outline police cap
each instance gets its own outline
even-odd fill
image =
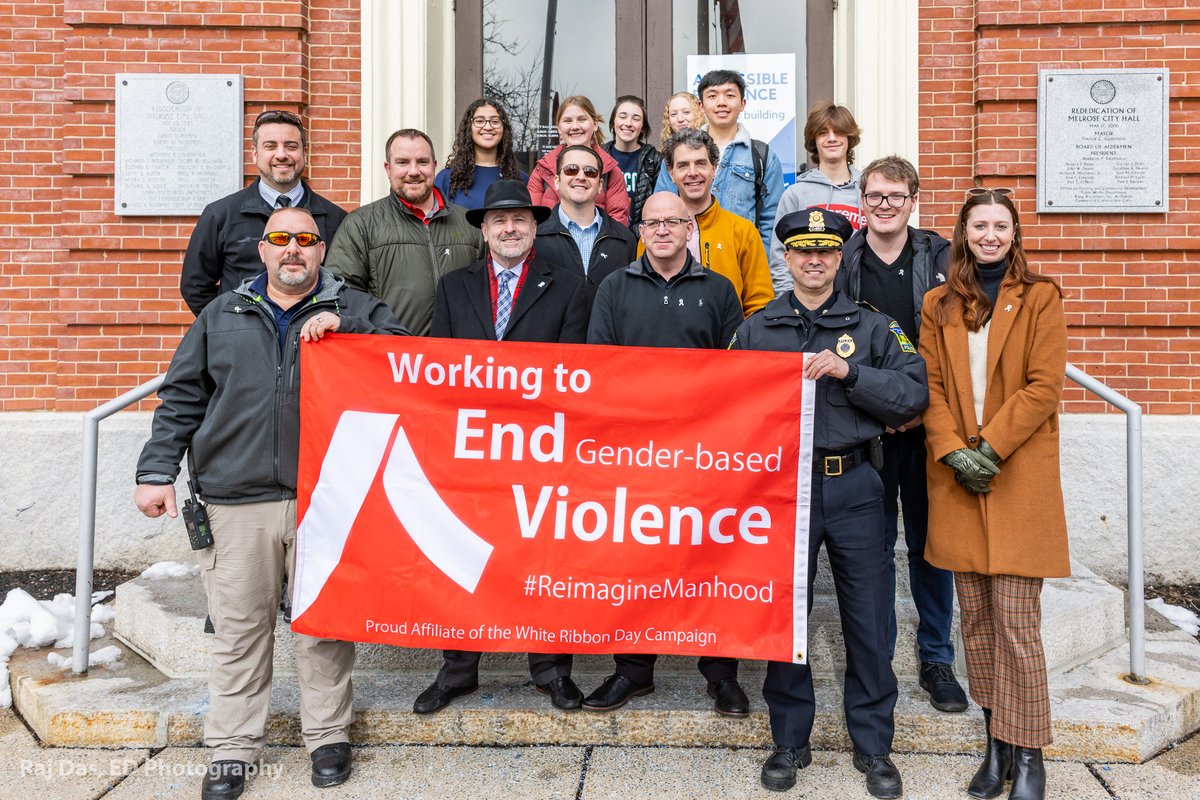
[[[817,207],[812,207],[789,213],[779,219],[775,227],[775,234],[783,243],[786,248],[796,250],[821,249],[841,249],[844,243],[853,234],[853,228],[847,219],[837,212]]]

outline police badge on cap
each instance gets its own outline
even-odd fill
[[[775,234],[788,249],[797,250],[822,249],[841,249],[844,243],[853,234],[853,228],[847,219],[839,213],[816,207],[812,207],[802,210],[788,213],[778,221],[775,227]]]

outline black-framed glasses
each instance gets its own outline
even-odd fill
[[[968,198],[972,198],[990,194],[995,196],[1010,197],[1014,194],[1014,189],[1010,187],[972,187],[966,190],[965,195]]]
[[[660,226],[665,226],[671,230],[675,230],[688,223],[689,219],[674,217],[644,220],[639,223],[639,228],[644,231],[656,231]]]
[[[487,118],[479,117],[475,117],[470,121],[473,127],[481,130],[488,127],[497,128],[501,128],[503,125],[503,121],[498,117],[491,117]]]
[[[586,178],[595,179],[601,174],[597,167],[589,165],[568,164],[561,167],[561,173],[569,177],[576,177],[581,171]]]
[[[264,233],[262,240],[276,246],[287,246],[294,237],[299,246],[305,248],[314,246],[322,241],[320,234],[309,232],[303,232],[293,233],[285,231],[275,231]]]
[[[864,202],[870,207],[875,208],[886,202],[886,204],[892,208],[901,208],[914,195],[908,194],[884,194],[876,192],[870,192],[863,195]]]

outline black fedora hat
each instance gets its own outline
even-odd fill
[[[529,191],[525,183],[515,180],[497,180],[487,188],[483,206],[466,212],[467,220],[476,227],[481,227],[486,211],[513,209],[530,209],[537,223],[544,222],[551,214],[550,208],[533,204]]]

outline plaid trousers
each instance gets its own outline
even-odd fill
[[[1043,579],[1029,577],[956,572],[954,576],[957,589],[971,698],[982,707],[992,710],[991,731],[993,737],[1010,744],[1030,748],[1043,748],[1052,742],[1050,707],[1045,659],[1040,630],[1041,618],[1040,595]]]

